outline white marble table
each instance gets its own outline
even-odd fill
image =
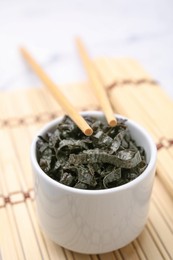
[[[173,52],[172,48],[173,44],[173,0],[108,0],[104,1],[94,0],[33,0],[28,1],[16,0],[7,0],[5,1],[0,1],[0,90],[35,86],[39,86],[40,83],[36,76],[29,71],[22,59],[18,51],[18,46],[25,45],[30,50],[55,81],[59,83],[73,82],[85,79],[85,75],[80,63],[74,44],[74,37],[79,34],[85,41],[90,52],[93,57],[104,55],[118,57],[133,57],[140,61],[143,66],[149,71],[153,78],[157,79],[169,94],[173,98]]]

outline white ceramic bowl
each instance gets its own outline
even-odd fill
[[[123,247],[135,239],[142,231],[146,223],[149,210],[149,205],[152,189],[155,172],[156,160],[156,147],[152,139],[146,130],[133,121],[128,120],[127,124],[133,138],[141,146],[145,149],[147,157],[148,166],[142,174],[134,180],[124,185],[118,187],[105,190],[82,190],[66,186],[55,181],[45,174],[40,167],[37,161],[36,154],[36,148],[37,136],[34,138],[31,149],[31,160],[34,174],[35,184],[35,193],[38,217],[41,228],[46,235],[52,240],[62,246],[73,251],[90,254],[105,253]],[[42,129],[38,135],[43,135],[48,131],[54,129],[57,124],[62,119],[60,118],[49,123]],[[103,118],[102,112],[96,112],[85,112],[80,114],[95,116],[99,118]],[[118,115],[116,117],[123,117]]]

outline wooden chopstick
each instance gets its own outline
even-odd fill
[[[83,62],[85,68],[87,72],[89,78],[91,82],[91,85],[99,101],[104,113],[108,123],[111,127],[116,126],[117,122],[116,118],[115,117],[111,106],[105,90],[102,84],[97,75],[96,70],[93,63],[88,54],[80,38],[76,38],[76,43],[78,51]]]
[[[20,49],[22,55],[29,64],[33,70],[42,81],[48,88],[52,94],[55,99],[56,97],[56,99],[62,108],[67,114],[76,124],[81,130],[84,134],[88,136],[92,135],[93,131],[92,129],[84,119],[76,110],[63,94],[58,87],[49,77],[43,70],[41,67],[34,59],[25,48],[20,48]]]

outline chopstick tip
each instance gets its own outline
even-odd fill
[[[111,119],[113,120],[109,121],[109,125],[112,127],[115,127],[117,124],[117,120],[115,119]]]
[[[20,45],[19,50],[23,57],[24,56],[26,55],[26,50],[22,45],[21,47]]]
[[[87,128],[85,131],[85,135],[87,136],[91,136],[93,134],[93,130],[91,128]]]
[[[20,46],[19,49],[20,52],[23,52],[24,48],[23,46]]]

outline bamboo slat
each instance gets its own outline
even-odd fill
[[[169,220],[168,222],[169,222],[172,228],[173,220],[173,214],[172,216],[173,208],[173,199],[162,184],[157,178],[155,181],[154,189],[153,190],[153,194],[154,194],[153,198],[160,207],[162,211],[166,216]],[[166,204],[165,202],[166,200]]]
[[[146,229],[148,228],[146,228],[139,237],[138,240],[142,248],[144,254],[146,258],[147,259],[151,259],[155,258],[159,260],[159,259],[162,260],[162,255],[161,255],[159,250],[157,246],[150,235],[149,231]],[[150,244],[150,248],[149,249],[148,244]],[[151,249],[152,247],[152,251]]]
[[[23,259],[22,251],[20,251],[19,255],[18,254],[18,252],[16,246],[15,246],[13,238],[11,234],[14,236],[14,232],[10,229],[8,216],[7,214],[7,210],[3,209],[0,209],[0,219],[1,223],[0,225],[2,234],[1,237],[0,241],[1,245],[1,255],[3,259],[18,259],[18,257],[20,255]],[[10,250],[7,249],[11,248],[10,249]]]
[[[48,259],[52,260],[57,259],[75,260],[79,259],[94,260],[100,259],[104,260],[109,259],[140,259],[144,260],[163,259],[173,259],[173,251],[172,247],[173,235],[173,219],[172,214],[173,210],[172,159],[172,147],[171,142],[169,147],[165,148],[169,144],[167,140],[173,140],[171,132],[173,128],[172,121],[168,122],[168,126],[163,129],[162,122],[166,122],[164,117],[164,111],[168,111],[169,115],[173,106],[172,101],[159,86],[152,85],[152,79],[137,63],[129,59],[112,59],[103,58],[95,60],[98,72],[102,74],[105,86],[109,89],[109,95],[116,112],[126,115],[136,120],[148,129],[153,137],[156,143],[159,144],[161,136],[165,138],[160,149],[158,151],[157,177],[155,179],[148,222],[145,228],[139,237],[134,241],[125,247],[119,250],[105,254],[95,255],[84,255],[72,252],[62,248],[51,241],[42,233],[38,225],[35,212],[35,203],[33,199],[33,184],[29,153],[30,145],[33,137],[44,124],[55,117],[63,114],[59,107],[55,101],[45,88],[33,88],[25,90],[20,90],[4,93],[0,93],[1,112],[0,123],[0,139],[1,143],[0,158],[0,254],[3,260],[14,259]],[[76,84],[61,86],[65,95],[69,96],[71,102],[76,105],[76,110],[95,110],[99,109],[99,104],[92,93],[88,83],[80,83]],[[142,78],[142,83],[139,83]]]
[[[112,253],[107,253],[105,254],[99,255],[99,260],[116,260],[116,258],[114,254]]]
[[[122,260],[123,259],[121,255],[119,250],[115,251],[114,250],[114,254],[117,260]]]
[[[28,212],[29,218],[30,216],[31,221],[34,231],[35,235],[37,239],[38,246],[41,252],[42,258],[43,259],[49,259],[49,251],[47,247],[46,246],[45,239],[44,241],[43,236],[40,229],[38,225],[37,219],[35,217],[35,208],[33,206],[33,202],[29,199],[27,199],[26,202]]]
[[[134,240],[133,244],[134,248],[137,253],[139,257],[139,259],[144,260],[146,260],[147,259],[144,252],[139,243],[137,239],[135,240]]]
[[[157,247],[159,252],[160,252],[160,254],[162,257],[162,259],[170,259],[169,254],[166,250],[160,239],[160,238],[153,227],[153,226],[150,220],[149,219],[146,227],[147,228],[150,235]]]

